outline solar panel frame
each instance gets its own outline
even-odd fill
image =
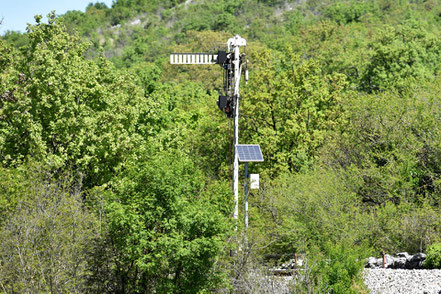
[[[238,155],[238,158],[240,162],[262,162],[264,161],[262,153],[259,145],[257,144],[237,144],[236,147],[236,151]]]

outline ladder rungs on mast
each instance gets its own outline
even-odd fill
[[[218,54],[204,53],[172,53],[170,56],[170,63],[173,64],[217,64]]]

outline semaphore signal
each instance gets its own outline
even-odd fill
[[[217,103],[219,109],[226,113],[227,117],[234,119],[234,141],[233,182],[233,192],[234,206],[233,219],[237,221],[238,217],[238,191],[239,169],[239,164],[238,149],[240,152],[243,148],[239,143],[239,88],[240,80],[243,72],[245,77],[245,81],[248,81],[248,72],[247,65],[248,61],[245,54],[240,52],[240,47],[246,47],[246,40],[237,35],[227,41],[227,50],[220,50],[216,53],[172,53],[170,56],[170,63],[178,65],[196,65],[219,64],[223,69],[223,93],[220,94]],[[248,164],[246,163],[245,188],[245,227],[248,227],[248,209],[247,196]],[[252,145],[257,146],[260,157],[258,161],[263,161],[259,145]],[[250,160],[243,160],[247,163]]]

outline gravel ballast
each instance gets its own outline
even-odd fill
[[[421,294],[425,293],[430,294],[441,294],[441,270],[431,270],[419,269],[415,270],[397,269],[369,269],[365,268],[363,273],[363,277],[366,285],[371,291],[372,294],[382,293],[383,294],[397,294],[401,293],[410,294]]]

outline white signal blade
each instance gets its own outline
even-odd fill
[[[218,56],[217,54],[203,53],[172,53],[170,56],[170,64],[216,64]]]

